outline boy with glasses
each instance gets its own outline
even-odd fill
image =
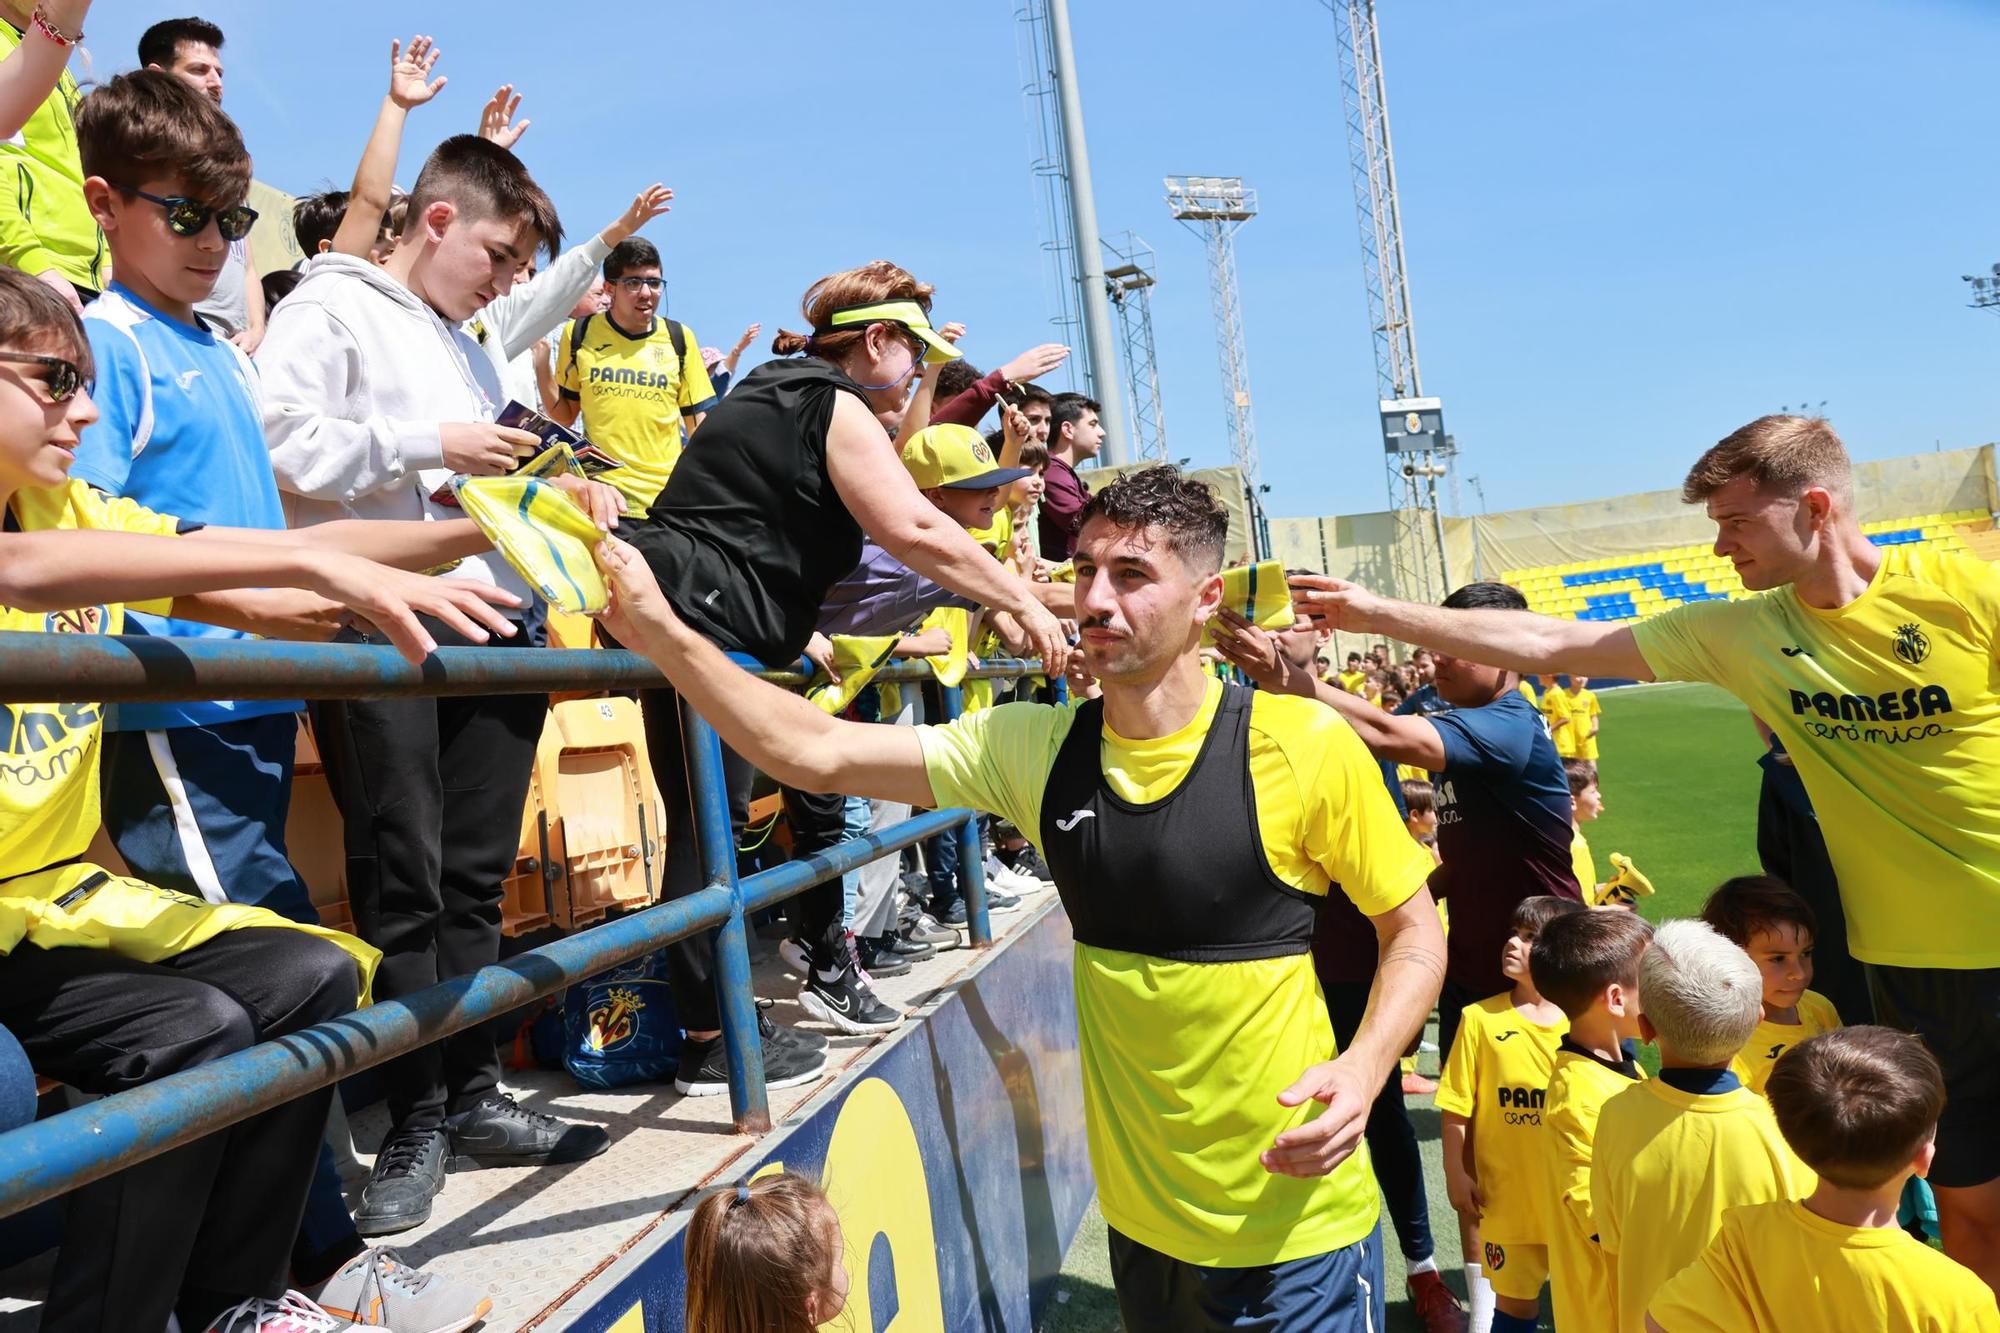
[[[683,449],[683,428],[689,437],[717,400],[692,329],[659,314],[665,296],[659,252],[649,241],[634,237],[617,245],[603,263],[610,306],[603,314],[574,319],[563,335],[556,371],[560,397],[549,409],[549,416],[569,426],[581,416],[590,421],[591,441],[625,466],[604,477],[624,494],[629,514],[644,514],[664,487]]]

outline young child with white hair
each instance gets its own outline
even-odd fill
[[[1644,1333],[1647,1305],[1665,1282],[1702,1255],[1729,1208],[1804,1196],[1815,1187],[1815,1176],[1789,1149],[1764,1098],[1745,1087],[1730,1066],[1763,1017],[1763,987],[1760,969],[1744,950],[1700,920],[1674,920],[1660,925],[1639,964],[1641,1034],[1659,1047],[1661,1075],[1620,1093],[1605,1104],[1597,1125],[1591,1195],[1600,1244],[1611,1266],[1619,1333]]]

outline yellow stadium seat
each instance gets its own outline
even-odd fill
[[[569,925],[600,917],[612,909],[644,905],[653,900],[664,868],[663,803],[653,782],[639,706],[630,698],[615,697],[564,702],[551,710],[562,746],[556,773],[557,801],[562,817]]]

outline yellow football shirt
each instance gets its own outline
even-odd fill
[[[1279,1133],[1317,1117],[1322,1106],[1280,1107],[1275,1094],[1336,1049],[1309,954],[1223,963],[1188,963],[1077,944],[1074,953],[1074,986],[1087,1135],[1104,1217],[1121,1234],[1189,1264],[1219,1267],[1256,1266],[1321,1254],[1365,1238],[1376,1225],[1380,1194],[1361,1148],[1326,1177],[1301,1179],[1270,1173],[1257,1159]],[[1304,892],[1323,895],[1335,881],[1364,914],[1381,915],[1412,897],[1432,873],[1432,858],[1405,832],[1370,754],[1339,715],[1307,699],[1258,693],[1251,706],[1248,747],[1259,834],[1273,874]],[[1039,845],[1046,778],[1074,719],[1074,707],[1011,703],[917,732],[937,805],[973,807],[1001,814]],[[1148,805],[1169,795],[1192,768],[1221,700],[1222,686],[1210,684],[1201,710],[1187,726],[1163,738],[1133,742],[1104,729],[1099,757],[1109,789],[1123,801]]]
[[[1745,1086],[1762,1095],[1776,1061],[1789,1047],[1810,1037],[1840,1028],[1843,1024],[1832,1002],[1819,993],[1807,990],[1797,1005],[1799,1023],[1790,1025],[1780,1024],[1767,1020],[1760,1022],[1753,1035],[1733,1062],[1732,1067]]]
[[[1534,688],[1528,680],[1522,679],[1517,684],[1517,689],[1530,703],[1539,706],[1539,701]]]
[[[683,419],[708,412],[717,402],[693,329],[682,326],[684,353],[677,359],[667,319],[655,316],[647,331],[634,335],[619,328],[606,313],[572,321],[563,334],[558,355],[557,384],[564,399],[581,403],[590,441],[624,466],[601,477],[624,493],[633,514],[644,514],[662,489],[683,449]]]
[[[1903,545],[1887,549],[1872,584],[1854,601],[1830,612],[1807,607],[1788,586],[1744,601],[1688,604],[1633,626],[1636,642],[1655,678],[1709,681],[1734,693],[1779,735],[1812,799],[1842,888],[1850,948],[1855,957],[1877,965],[1968,969],[2000,966],[2000,691],[1995,682],[1996,634],[2000,634],[2000,576],[1984,561]]]
[[[1513,1005],[1510,993],[1501,993],[1464,1008],[1462,1021],[1443,1068],[1436,1096],[1436,1109],[1469,1119],[1474,1169],[1485,1203],[1478,1229],[1482,1240],[1499,1243],[1546,1244],[1550,1229],[1550,1206],[1545,1178],[1545,1100],[1558,1045],[1568,1026],[1564,1019],[1549,1027],[1534,1022]]]
[[[1575,730],[1569,693],[1558,685],[1544,688],[1537,702],[1561,758],[1575,758]]]
[[[1590,1191],[1600,1244],[1611,1262],[1620,1333],[1644,1333],[1645,1309],[1666,1280],[1696,1260],[1716,1234],[1725,1210],[1741,1205],[1800,1197],[1816,1186],[1815,1176],[1789,1151],[1765,1099],[1743,1087],[1712,1095],[1689,1094],[1655,1078],[1620,1093],[1603,1106],[1597,1125]]]
[[[1669,1333],[1883,1333],[1998,1333],[2000,1325],[1994,1294],[1974,1273],[1895,1227],[1857,1229],[1818,1216],[1799,1201],[1778,1201],[1732,1209],[1700,1259],[1666,1283],[1648,1306],[1653,1320]]]
[[[102,724],[102,706],[87,702],[0,705],[0,846],[0,879],[22,875],[83,854],[99,826],[99,758]],[[8,507],[8,528],[24,532],[65,530],[116,531],[171,537],[181,529],[176,519],[154,513],[128,499],[109,497],[74,479],[60,487],[17,491]],[[122,632],[124,607],[116,603],[56,612],[26,612],[0,606],[0,631],[116,634]],[[170,612],[172,599],[134,604],[137,609],[164,616]]]
[[[1366,672],[1354,671],[1340,671],[1336,678],[1339,688],[1349,693],[1359,695],[1366,680]]]
[[[1551,1297],[1556,1327],[1565,1330],[1596,1330],[1612,1327],[1615,1304],[1610,1261],[1599,1244],[1592,1206],[1591,1173],[1597,1126],[1604,1103],[1636,1085],[1634,1080],[1590,1056],[1571,1050],[1557,1051],[1545,1105],[1543,1145],[1547,1150],[1548,1178],[1544,1185],[1551,1218],[1548,1243]]]
[[[1571,690],[1568,694],[1568,701],[1573,720],[1575,758],[1595,762],[1599,757],[1597,730],[1600,726],[1601,706],[1596,692],[1586,688],[1582,690]]]

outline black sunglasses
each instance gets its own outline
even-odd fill
[[[6,351],[0,351],[0,361],[42,365],[48,370],[46,385],[50,399],[57,403],[67,402],[80,388],[88,391],[90,387],[75,364],[67,359],[48,355]]]
[[[259,215],[257,210],[243,204],[220,210],[198,200],[182,197],[163,197],[123,185],[114,188],[162,206],[166,210],[168,227],[176,234],[185,237],[197,236],[207,225],[211,218],[215,219],[221,235],[226,241],[235,242],[248,235]]]

